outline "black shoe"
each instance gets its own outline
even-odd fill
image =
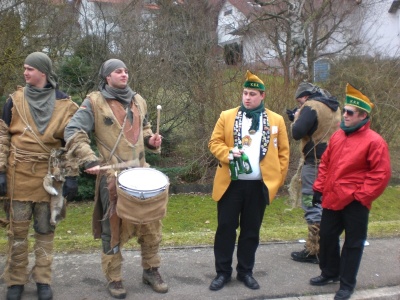
[[[224,274],[219,274],[214,278],[209,287],[210,290],[216,291],[222,289],[227,282],[231,281],[231,276],[223,275]]]
[[[22,296],[22,294],[24,290],[24,285],[13,285],[9,287],[8,286],[7,291],[6,300],[20,300]]]
[[[37,288],[38,300],[52,300],[53,298],[53,294],[51,288],[49,284],[37,283],[36,282]]]
[[[291,255],[292,259],[299,262],[306,262],[311,263],[318,264],[319,262],[317,255],[311,255],[310,252],[305,249],[304,250],[297,252],[292,252]]]
[[[353,290],[344,290],[340,289],[335,295],[334,300],[345,300],[350,299],[351,295],[353,294]]]
[[[321,275],[310,279],[310,284],[316,286],[322,286],[330,283],[334,283],[339,281],[339,277],[325,277]]]
[[[250,288],[251,289],[259,289],[260,287],[258,283],[253,277],[254,276],[249,275],[245,275],[237,274],[237,280],[238,280],[244,283],[246,287]]]

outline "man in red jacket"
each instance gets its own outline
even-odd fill
[[[340,281],[340,287],[335,296],[335,300],[350,299],[356,284],[356,278],[363,253],[364,243],[367,236],[368,218],[372,203],[376,199],[383,193],[390,179],[391,173],[390,160],[388,146],[382,137],[370,128],[370,113],[374,105],[366,96],[349,84],[347,84],[345,105],[343,109],[343,120],[340,126],[341,130],[336,131],[332,136],[322,158],[317,178],[313,186],[314,193],[313,204],[322,203],[323,210],[320,228],[320,263],[321,275],[311,279],[309,284],[319,286]],[[341,254],[339,238],[344,230],[345,238]]]

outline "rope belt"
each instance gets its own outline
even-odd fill
[[[40,153],[28,151],[16,148],[15,145],[11,144],[11,151],[13,154],[16,161],[21,162],[48,162],[48,161],[50,157],[50,153]]]

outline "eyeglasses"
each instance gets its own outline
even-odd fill
[[[342,111],[343,114],[347,113],[348,116],[353,116],[355,112],[356,111],[350,110],[343,108]]]

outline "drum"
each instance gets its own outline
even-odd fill
[[[116,210],[119,217],[135,224],[144,224],[160,220],[166,215],[166,209],[168,201],[168,195],[169,181],[168,177],[161,172],[151,168],[133,168],[131,169],[125,170],[118,174],[116,185],[118,198],[117,203]]]

